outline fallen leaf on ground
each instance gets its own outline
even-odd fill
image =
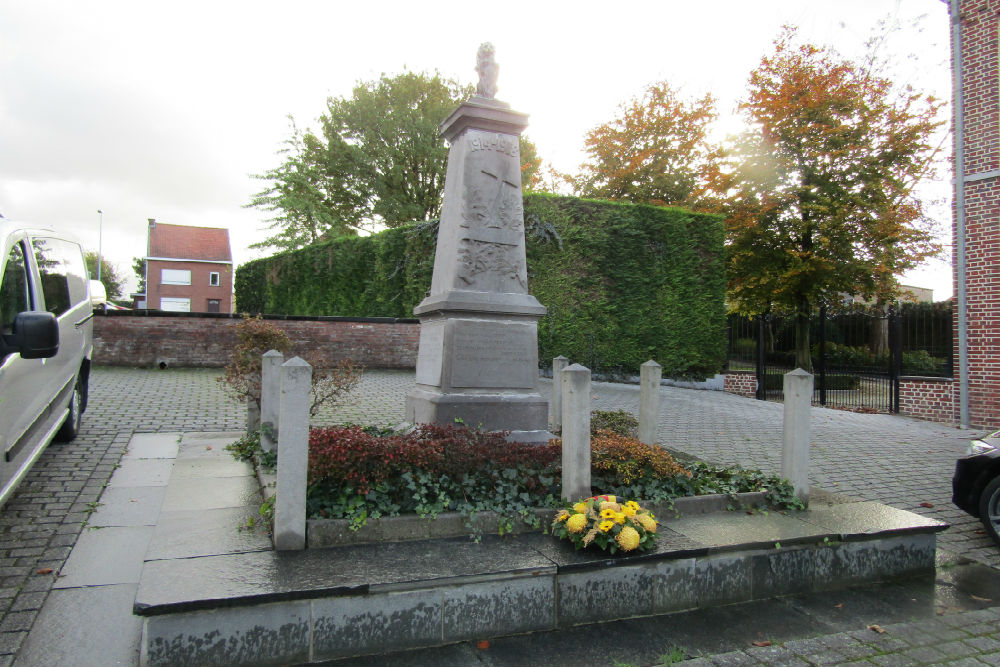
[[[754,641],[753,640],[752,645],[756,647],[768,647],[772,645],[772,642],[768,641]]]
[[[879,634],[884,634],[886,631],[878,625],[875,624],[867,626],[868,629],[873,631]]]
[[[489,648],[490,644],[490,642],[486,640],[480,640],[482,641],[478,641],[476,645],[477,649],[484,650]]]
[[[51,568],[41,568],[37,570],[36,569],[36,574],[43,575],[47,574],[51,574],[54,570]]]
[[[931,503],[927,502],[920,502],[920,507],[928,508],[932,508],[935,506]]]
[[[212,448],[212,446],[210,445],[206,445],[206,450],[211,450]]]
[[[843,608],[843,603],[839,603],[834,605],[834,608],[840,609]]]

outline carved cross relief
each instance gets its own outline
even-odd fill
[[[498,134],[481,133],[486,136],[469,136],[470,152],[466,166],[466,177],[461,228],[458,277],[465,286],[504,291],[526,291],[523,253],[523,212],[520,183],[516,175],[519,165],[516,137]]]

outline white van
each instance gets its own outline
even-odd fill
[[[7,501],[18,484],[51,440],[69,441],[76,437],[87,402],[88,380],[92,354],[93,312],[88,275],[80,244],[66,235],[50,229],[21,226],[9,219],[0,219],[0,506]]]

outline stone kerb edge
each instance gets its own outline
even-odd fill
[[[436,518],[421,518],[417,516],[401,516],[370,519],[357,531],[350,530],[350,521],[345,519],[308,519],[307,524],[307,548],[319,548],[383,542],[418,540],[468,536],[472,530],[486,534],[498,534],[500,515],[493,512],[479,512],[471,519],[458,512],[439,513]],[[766,494],[760,491],[733,495],[710,495],[675,498],[672,507],[669,503],[645,505],[666,525],[673,518],[727,511],[731,506],[738,509],[757,508],[767,505]],[[549,525],[554,517],[556,510],[547,508],[535,508],[534,513],[544,527]],[[520,521],[515,521],[512,533],[517,534],[539,531]],[[262,483],[266,497],[273,489]]]

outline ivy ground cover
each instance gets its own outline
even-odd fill
[[[353,528],[360,528],[368,519],[410,513],[428,517],[444,512],[458,512],[468,515],[487,510],[499,513],[510,527],[515,519],[537,522],[530,510],[539,507],[560,507],[561,443],[557,438],[542,446],[506,442],[503,433],[487,433],[459,426],[422,425],[408,434],[396,434],[353,425],[311,430],[307,506],[308,517],[350,519]],[[764,491],[773,505],[793,508],[797,505],[788,482],[759,471],[720,467],[698,462],[681,464],[662,447],[645,445],[630,436],[599,430],[592,438],[592,485],[594,492],[659,503],[683,496]]]

